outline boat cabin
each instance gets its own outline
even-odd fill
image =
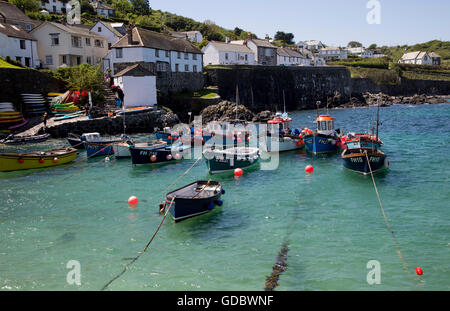
[[[96,132],[92,133],[85,133],[80,137],[81,139],[81,141],[92,142],[101,142],[102,140],[102,138],[100,134]]]
[[[328,115],[321,115],[316,119],[315,123],[317,123],[317,133],[322,134],[329,135],[333,135],[335,132],[334,126],[334,122],[336,118],[331,117]]]

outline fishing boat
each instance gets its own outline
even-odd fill
[[[73,148],[61,148],[45,151],[34,152],[24,153],[0,153],[0,172],[4,172],[11,171],[31,169],[48,167],[61,165],[72,161],[76,158],[77,154],[77,150]]]
[[[344,144],[345,148],[341,155],[344,167],[352,171],[366,175],[377,172],[386,170],[389,166],[389,162],[385,153],[380,150],[382,143],[378,136],[379,114],[379,106],[378,106],[376,130],[376,135],[366,133],[356,134],[352,133],[348,134]]]
[[[159,164],[164,163],[175,162],[181,160],[184,151],[191,147],[176,143],[172,145],[154,146],[154,145],[146,147],[135,145],[130,145],[129,149],[131,156],[132,162],[134,165],[141,164]]]
[[[169,208],[170,204],[173,203],[169,211],[175,222],[179,222],[186,219],[204,214],[214,209],[215,205],[222,206],[221,195],[225,193],[219,181],[204,181],[200,180],[175,190],[171,192],[167,193],[163,208]]]
[[[125,115],[123,114],[129,115],[141,113],[153,111],[155,109],[151,106],[144,106],[140,107],[130,107],[122,109],[117,112],[117,115]]]
[[[268,121],[268,127],[267,134],[264,141],[262,145],[263,150],[269,153],[274,152],[280,152],[296,150],[304,148],[304,142],[300,135],[293,135],[291,130],[289,124],[292,120],[286,112],[284,113],[277,113],[273,119]]]
[[[113,143],[113,146],[115,158],[127,158],[131,157],[130,148],[130,146],[133,146],[137,148],[144,148],[153,149],[162,148],[167,146],[167,142],[160,140],[156,140],[145,142],[140,143],[136,143],[131,140],[127,140],[129,141],[123,142]]]
[[[334,124],[335,118],[328,115],[319,115],[315,121],[317,124],[317,129],[313,131],[307,128],[302,131],[302,135],[305,145],[306,150],[311,153],[316,154],[336,152],[338,149],[338,141],[340,141],[337,133],[334,128]]]
[[[86,138],[84,134],[80,136],[72,133],[69,133],[67,138],[66,139],[73,148],[80,149],[85,149],[83,142],[86,141]],[[95,133],[99,135],[101,134]]]
[[[221,149],[213,148],[207,149],[203,152],[203,156],[206,160],[206,163],[210,173],[212,174],[233,171],[237,168],[245,169],[253,166],[259,163],[260,157],[259,149],[251,147],[230,147],[232,148]]]
[[[98,133],[86,133],[82,135],[84,135],[84,139],[83,143],[86,150],[88,158],[100,156],[114,155],[114,150],[113,145],[114,143],[123,142],[127,141],[129,138],[125,135],[122,134],[120,137],[103,137]]]
[[[9,135],[6,139],[2,141],[5,144],[11,145],[15,145],[33,143],[39,143],[44,141],[50,138],[52,136],[49,134],[43,134],[41,135],[25,136],[21,136]]]

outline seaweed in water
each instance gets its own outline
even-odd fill
[[[280,274],[287,270],[287,254],[289,249],[286,241],[282,247],[279,253],[278,254],[277,260],[273,266],[272,269],[273,270],[271,275],[267,277],[266,276],[265,291],[273,291],[278,285],[279,287],[278,279],[279,281]]]

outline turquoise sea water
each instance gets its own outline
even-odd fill
[[[232,176],[213,176],[222,183],[226,193],[223,197],[224,205],[207,214],[175,224],[169,216],[148,250],[123,276],[110,285],[110,290],[262,290],[284,242],[288,242],[287,269],[280,277],[278,290],[450,290],[450,122],[450,105],[403,106],[381,107],[380,137],[390,161],[390,171],[375,178],[386,214],[408,268],[404,270],[394,242],[384,220],[370,176],[366,177],[344,170],[339,154],[313,158],[302,151],[281,154],[278,170],[246,172],[238,181]],[[54,168],[5,173],[0,173],[0,290],[98,290],[121,271],[126,263],[123,259],[136,256],[143,248],[162,220],[157,207],[169,185],[193,164],[193,160],[152,168],[147,166],[133,167],[130,160],[116,160],[106,163],[99,159],[85,160],[85,152],[81,152],[74,163]],[[376,117],[376,107],[371,108],[330,110],[337,119],[336,126],[347,131],[365,131]],[[315,111],[290,112],[294,127],[314,127]],[[175,185],[181,186],[197,179],[209,179],[207,168],[203,160]],[[69,285],[66,280],[69,260],[78,260],[81,266],[81,286]],[[366,278],[370,270],[366,266],[369,260],[378,260],[381,266],[381,285],[368,285]],[[26,148],[47,149],[66,144],[64,140],[51,140],[43,144]],[[136,210],[128,209],[127,198],[136,195],[140,201]],[[312,175],[305,174],[304,167],[312,163],[315,169]],[[415,266],[422,266],[424,274],[420,279],[415,273]],[[25,150],[25,147],[2,147],[1,150]]]

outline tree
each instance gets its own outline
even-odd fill
[[[354,41],[350,41],[347,46],[350,48],[362,47],[363,46],[360,42]]]
[[[290,45],[290,44],[294,44],[293,38],[294,40],[294,35],[291,33],[287,33],[280,31],[279,31],[275,34],[274,39],[276,41],[280,41]]]
[[[243,30],[244,29],[241,29],[237,27],[234,29],[234,33],[238,38],[240,36]]]
[[[81,0],[80,5],[81,13],[86,13],[90,15],[96,15],[97,13],[96,11],[89,2],[88,0]]]
[[[40,1],[36,0],[12,0],[8,1],[10,2],[16,6],[18,8],[24,12],[27,11],[38,11],[40,8]]]
[[[373,49],[376,49],[377,48],[377,44],[372,44],[367,48],[371,50]]]
[[[147,15],[150,13],[150,9],[149,2],[146,0],[130,0],[131,5],[132,4],[134,13],[140,15]]]
[[[118,11],[124,14],[131,13],[133,10],[133,5],[127,0],[113,0],[112,3],[112,7]]]

